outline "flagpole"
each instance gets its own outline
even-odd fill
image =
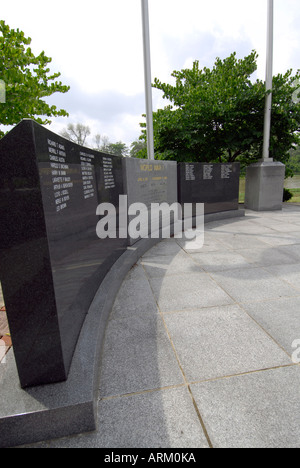
[[[147,141],[148,159],[153,160],[155,159],[154,152],[154,142],[153,119],[152,90],[151,71],[151,64],[150,41],[149,14],[148,0],[141,0],[142,12],[143,36],[144,55],[145,81],[145,91],[146,109],[147,131]]]
[[[246,178],[245,207],[247,209],[260,212],[267,211],[275,211],[282,210],[283,204],[283,196],[285,173],[286,172],[285,165],[279,162],[275,162],[270,156],[271,118],[272,120],[272,100],[273,78],[273,56],[274,22],[274,0],[268,0],[268,22],[267,45],[266,87],[267,93],[265,105],[264,130],[263,153],[263,157],[260,161],[247,167]]]
[[[267,44],[267,54],[266,77],[266,91],[272,91],[273,85],[273,47],[274,25],[274,0],[268,0],[268,21]],[[265,106],[264,129],[263,156],[263,161],[269,162],[273,160],[269,157],[270,143],[271,125],[272,103],[272,92],[267,95]]]

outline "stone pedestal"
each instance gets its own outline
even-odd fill
[[[274,211],[282,209],[283,201],[283,196],[285,173],[285,166],[279,162],[275,162],[271,159],[268,161],[262,161],[247,167],[246,181],[245,208],[255,211]]]

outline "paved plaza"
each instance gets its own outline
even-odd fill
[[[283,212],[246,212],[246,217],[207,224],[205,230],[205,242],[203,248],[194,251],[184,240],[174,239],[163,241],[146,253],[128,274],[116,299],[107,328],[103,354],[98,407],[98,430],[93,433],[35,444],[36,447],[175,448],[209,448],[250,447],[287,448],[300,446],[300,365],[300,350],[297,354],[296,340],[300,340],[300,206],[285,204]]]

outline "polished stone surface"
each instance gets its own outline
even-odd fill
[[[141,224],[136,229],[140,235],[132,238],[130,228],[129,231],[129,241],[130,245],[134,245],[139,239],[152,236],[151,232],[156,232],[155,224],[152,221],[152,214],[158,219],[158,228],[166,227],[168,228],[174,219],[174,215],[173,211],[167,211],[167,216],[162,216],[157,208],[156,212],[153,205],[159,205],[167,203],[170,206],[178,201],[177,182],[177,163],[170,161],[153,161],[131,158],[124,159],[125,171],[125,186],[128,199],[128,207],[132,207],[134,214],[129,214],[128,219],[129,225],[138,216]],[[133,208],[136,203],[136,209]]]
[[[21,385],[25,387],[62,381],[67,378],[78,337],[90,304],[104,277],[116,260],[126,249],[128,239],[98,239],[95,229],[100,218],[96,216],[97,205],[108,201],[118,207],[119,195],[123,193],[123,173],[122,158],[102,154],[77,145],[49,131],[30,120],[24,120],[0,141],[0,163],[1,167],[0,184],[1,201],[0,210],[1,219],[0,238],[0,275]]]
[[[178,197],[180,203],[205,203],[205,214],[234,210],[238,210],[239,190],[239,183],[240,167],[239,163],[225,164],[186,163],[178,163],[178,180],[179,192]]]

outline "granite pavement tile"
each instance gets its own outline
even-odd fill
[[[242,255],[240,253],[233,251],[217,251],[219,252],[199,253],[195,253],[191,254],[191,258],[203,268],[207,272],[213,272],[224,271],[233,269],[248,268],[252,268],[252,263]]]
[[[180,246],[173,240],[175,239],[167,239],[162,241],[152,248],[147,252],[144,254],[143,258],[162,256],[166,256],[175,255],[181,252],[182,252],[182,250]]]
[[[299,448],[300,442],[300,426],[299,422],[300,406],[299,392],[300,384],[300,366],[287,367],[249,374],[192,385],[191,389],[214,448]]]
[[[287,296],[296,296],[300,293],[296,289],[282,280],[262,268],[256,267],[258,268],[241,269],[222,272],[211,273],[212,278],[237,302],[241,303],[262,301],[270,299],[278,299]]]
[[[198,418],[190,394],[185,386],[178,388],[174,388],[117,398],[100,400],[98,409],[99,419],[99,430],[93,433],[37,444],[37,448],[111,448],[130,449],[143,448],[158,449],[162,448],[169,449],[210,448]]]
[[[266,267],[272,265],[281,265],[285,264],[289,265],[295,263],[299,261],[296,256],[291,253],[286,247],[282,246],[280,247],[254,248],[249,249],[245,249],[240,251],[240,255],[244,257],[250,264],[262,267]]]
[[[153,317],[148,315],[143,317],[137,316],[124,319],[111,320],[107,328],[103,352],[102,367],[100,382],[100,396],[113,396],[149,390],[167,386],[183,384],[183,377],[178,364],[161,318],[159,316]]]
[[[221,288],[205,273],[200,273],[196,274],[184,274],[171,276],[167,276],[162,278],[150,278],[150,283],[160,310],[164,313],[181,310],[209,307],[231,304],[233,301],[225,291]]]
[[[173,275],[186,274],[200,272],[198,273],[203,273],[203,270],[200,265],[193,261],[193,257],[188,256],[185,252],[181,252],[174,256],[147,257],[142,260],[142,264],[148,277],[150,278],[163,277]]]
[[[279,278],[292,286],[300,291],[300,263],[295,263],[297,264],[283,265],[274,265],[272,266],[270,265],[266,267],[267,271],[268,271],[273,275]]]
[[[289,355],[293,355],[294,349],[292,346],[295,340],[300,340],[300,295],[297,297],[282,298],[277,300],[255,303],[244,304],[243,307],[261,326]]]
[[[236,374],[291,364],[291,359],[238,305],[224,307],[212,308],[166,315],[165,320],[171,339],[188,382],[193,382],[223,377]]]
[[[111,318],[115,319],[118,318],[124,318],[134,316],[139,316],[144,317],[148,315],[154,316],[159,312],[155,301],[147,278],[144,270],[141,265],[135,265],[128,274],[125,279],[116,298],[111,314]]]

